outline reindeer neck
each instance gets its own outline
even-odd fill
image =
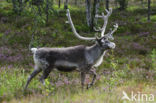
[[[99,44],[95,43],[97,44],[95,44],[91,46],[87,47],[86,54],[87,59],[89,64],[94,64],[102,55],[105,50],[101,48]]]

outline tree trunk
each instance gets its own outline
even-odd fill
[[[140,0],[140,1],[142,8],[144,7],[144,3],[143,0]]]
[[[122,10],[126,9],[125,8],[125,4],[126,6],[125,1],[127,0],[123,0],[122,5]]]
[[[12,0],[13,8],[13,10],[16,14],[18,12],[17,7],[17,1],[16,0]]]
[[[58,5],[59,9],[61,5],[61,0],[59,0]]]
[[[151,8],[151,0],[148,0],[148,21],[150,21]]]
[[[75,0],[75,5],[77,5],[77,0]]]
[[[119,1],[120,8],[119,9],[121,10],[125,10],[127,8],[128,4],[128,0],[119,0],[118,3]]]
[[[22,0],[18,0],[19,4],[19,13],[20,15],[23,10],[23,5]]]
[[[106,0],[106,9],[109,10],[109,0]]]
[[[143,5],[143,0],[141,0],[141,4]]]
[[[95,17],[95,15],[99,13],[100,0],[94,0],[95,5],[94,3],[95,7],[95,12],[94,17]],[[94,19],[96,25],[97,23],[97,18],[95,18]]]
[[[64,9],[68,9],[68,0],[66,0],[64,4]]]
[[[86,16],[87,24],[90,28],[92,24],[91,9],[91,0],[86,0]]]
[[[92,15],[92,19],[91,23],[92,21],[90,29],[93,30],[95,17],[96,13],[96,8],[97,0],[94,0],[93,7]]]
[[[96,14],[98,14],[99,10],[100,2],[100,0],[96,0],[95,13]]]

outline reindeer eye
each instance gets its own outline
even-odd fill
[[[110,43],[107,41],[105,41],[105,43]]]

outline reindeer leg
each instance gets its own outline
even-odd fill
[[[81,72],[81,80],[82,92],[84,88],[84,85],[86,74],[85,72]]]
[[[24,90],[26,90],[29,84],[33,77],[34,78],[39,72],[43,71],[41,69],[36,66],[35,65],[35,69],[28,78],[27,81],[26,85],[25,86]]]
[[[88,74],[93,75],[93,78],[91,83],[87,85],[87,89],[88,89],[92,86],[93,86],[94,83],[97,75],[95,71],[92,70],[88,72],[90,73]]]
[[[44,86],[45,84],[45,80],[48,76],[50,74],[51,70],[52,69],[48,68],[44,70],[43,69],[43,73],[40,79],[41,82]]]

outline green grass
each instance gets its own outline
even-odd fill
[[[26,74],[24,69],[22,68],[16,67],[12,68],[2,67],[1,70],[0,76],[1,74],[0,82],[1,80],[0,89],[1,87],[0,92],[0,101],[6,100],[10,100],[11,98],[15,97],[19,98],[22,97],[23,93],[23,88],[25,83],[28,76],[28,74]],[[33,88],[37,87],[38,83],[38,80],[36,83],[35,79],[31,84],[30,87]],[[9,69],[13,69],[14,70],[11,70]]]
[[[40,102],[49,103],[72,103],[70,102],[77,103],[82,103],[80,102],[90,103],[94,102],[95,103],[103,103],[105,100],[105,103],[113,103],[117,101],[119,103],[123,103],[122,96],[123,96],[122,91],[124,91],[130,96],[132,91],[136,93],[139,92],[143,93],[156,95],[155,89],[155,82],[141,81],[132,80],[130,79],[127,81],[122,82],[115,86],[115,85],[110,89],[109,90],[111,83],[108,84],[106,83],[111,81],[109,80],[105,81],[105,79],[103,78],[108,77],[103,75],[100,80],[97,81],[96,85],[88,90],[81,91],[80,84],[78,86],[66,85],[62,87],[57,88],[57,91],[54,90],[49,92],[46,87],[42,86],[40,88],[40,85],[36,79],[33,80],[30,85],[28,91],[30,92],[26,94],[23,93],[22,88],[25,83],[25,77],[27,76],[23,76],[29,74],[27,73],[21,72],[21,73],[14,68],[14,70],[12,71],[6,70],[7,76],[5,76],[5,81],[2,82],[5,87],[2,86],[3,91],[5,92],[1,98],[3,98],[4,101],[11,103],[15,103],[19,102],[26,103],[31,102],[36,103]],[[10,78],[8,75],[11,73]],[[16,97],[16,99],[13,99],[13,97]],[[133,102],[128,102],[128,101],[126,102],[131,103]],[[49,84],[51,87],[53,86]],[[4,72],[0,73],[3,74],[3,73]],[[120,79],[119,77],[118,81]],[[3,80],[2,78],[1,81]],[[18,76],[17,74],[18,72]]]
[[[152,15],[150,19],[151,19],[151,22],[156,22],[156,15]],[[143,18],[140,20],[143,22],[147,22],[147,17]]]

